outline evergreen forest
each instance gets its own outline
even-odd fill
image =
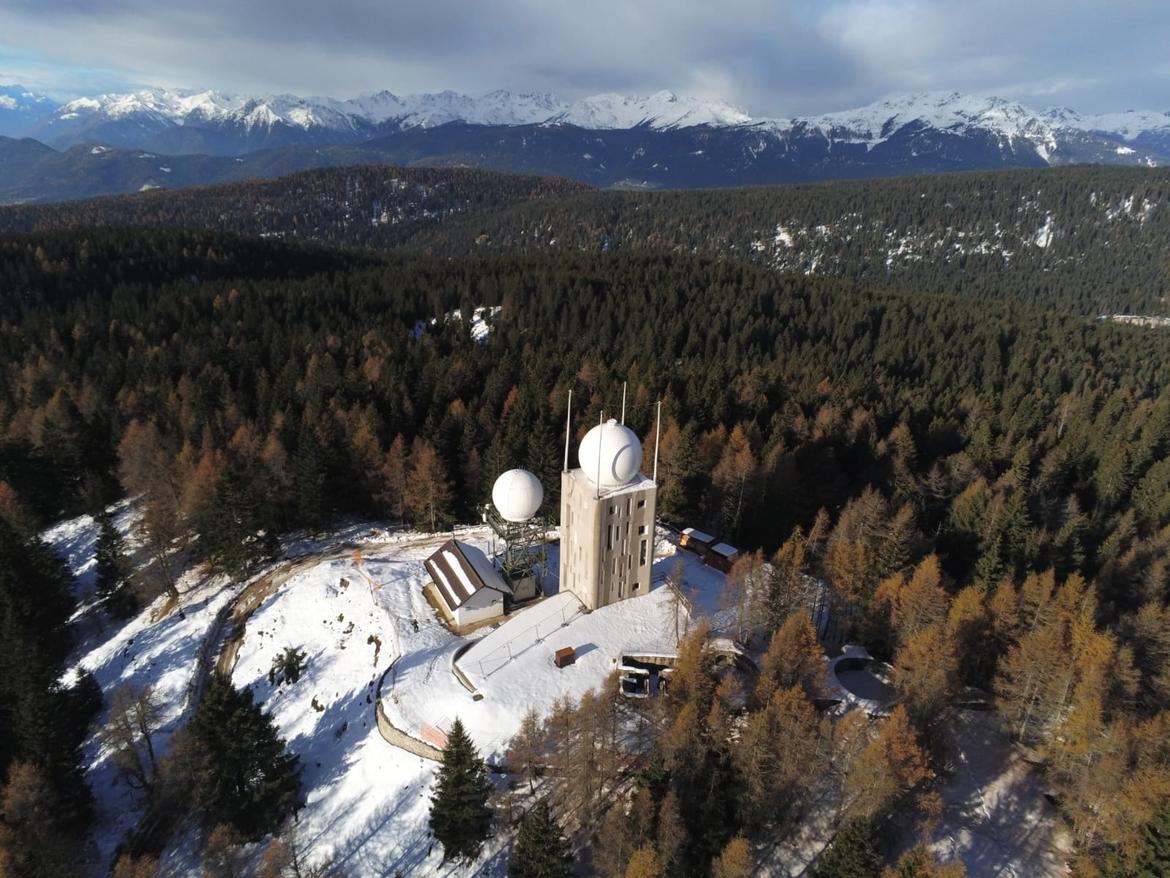
[[[1076,168],[716,192],[602,193],[558,181],[461,171],[333,170],[241,187],[0,211],[0,426],[0,876],[68,875],[70,848],[44,838],[82,838],[88,816],[76,734],[101,702],[92,680],[61,681],[73,606],[67,573],[36,536],[48,523],[134,497],[151,563],[126,586],[109,549],[108,591],[140,606],[174,589],[179,560],[242,576],[276,551],[275,537],[369,517],[434,530],[476,520],[499,472],[524,465],[543,480],[546,512],[555,517],[569,391],[575,439],[628,396],[627,421],[659,461],[659,514],[666,525],[702,527],[744,550],[732,581],[766,578],[769,598],[752,622],[765,659],[758,689],[737,701],[715,686],[696,644],[660,720],[665,733],[639,778],[637,827],[618,827],[594,792],[565,791],[602,835],[588,854],[598,875],[749,875],[747,844],[796,826],[813,767],[830,754],[856,768],[834,874],[879,875],[882,821],[928,805],[920,795],[946,760],[942,722],[961,691],[991,692],[1006,730],[1041,757],[1084,875],[1166,874],[1170,780],[1170,330],[1099,320],[1100,313],[1161,314],[1170,281],[1170,178],[1162,171]],[[296,763],[250,696],[217,679],[213,696],[169,766],[136,762],[143,784],[193,784],[201,825],[224,838],[257,839],[299,808]],[[825,580],[848,630],[890,665],[906,698],[874,744],[860,746],[818,721],[792,589],[805,574]],[[262,787],[240,789],[218,759],[225,722],[239,725],[238,764],[270,766]],[[567,706],[547,722],[567,740],[605,719],[598,704]],[[555,828],[546,808],[533,817],[547,828],[525,834],[525,861],[564,871],[563,838],[548,853],[533,846]],[[903,265],[886,262],[890,230],[943,242]],[[793,248],[775,243],[776,227],[833,228],[852,216],[863,233],[801,236]],[[957,230],[987,235],[1000,228],[1002,249],[954,258]],[[824,246],[820,271],[775,260],[779,251]],[[913,850],[886,874],[945,874]],[[1050,214],[1059,217],[1045,247],[1025,244]],[[490,334],[472,336],[473,311],[486,305]],[[440,822],[464,856],[479,842]],[[148,714],[149,691],[124,696]],[[401,200],[379,189],[396,174]],[[732,703],[743,723],[730,735]],[[773,741],[803,742],[782,754]]]

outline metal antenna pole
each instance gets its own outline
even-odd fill
[[[661,422],[661,401],[659,400],[657,404],[657,416],[656,435],[653,471],[653,481],[657,484],[657,476],[659,449]]]
[[[598,444],[596,480],[595,484],[596,490],[595,495],[595,499],[599,499],[600,495],[600,479],[602,452],[602,442],[604,427],[604,410],[602,408],[599,419],[599,437]]]
[[[571,424],[571,408],[572,392],[570,388],[568,392],[568,400],[566,420],[566,428],[563,471],[568,472],[569,451]]]
[[[628,382],[623,382],[623,393],[622,400],[621,417],[620,421],[623,426],[625,423],[626,401]]]

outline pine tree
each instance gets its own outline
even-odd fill
[[[122,540],[108,511],[104,510],[97,515],[99,533],[95,552],[96,572],[95,589],[102,597],[107,611],[119,618],[127,618],[137,611],[138,603],[131,588]]]
[[[746,838],[741,835],[732,838],[712,864],[712,878],[750,878],[755,865],[752,854],[751,847]]]
[[[61,878],[79,873],[78,846],[64,825],[62,801],[46,772],[31,763],[17,762],[12,765],[5,783],[0,790],[0,875],[16,878]]]
[[[202,518],[201,529],[202,541],[209,559],[217,569],[235,577],[241,577],[258,562],[275,554],[276,545],[271,533],[265,530],[254,499],[243,483],[230,469],[219,477],[213,497]]]
[[[277,829],[285,818],[300,808],[299,758],[287,751],[271,719],[254,701],[250,690],[237,691],[226,677],[216,673],[212,678],[202,701],[189,726],[195,755],[196,799],[201,807],[206,825],[228,824],[246,840],[253,840]]]
[[[858,819],[849,822],[837,833],[830,846],[824,850],[816,860],[813,873],[814,878],[880,878],[882,870],[882,856],[878,846],[878,839],[871,821],[864,819]]]
[[[644,845],[636,850],[631,857],[625,873],[625,878],[662,878],[664,873],[656,849],[651,845]]]
[[[439,455],[431,444],[421,439],[416,439],[412,446],[406,485],[406,503],[412,514],[416,527],[429,529],[433,533],[440,524],[445,524],[449,518],[452,495],[445,468]]]
[[[274,686],[293,685],[298,682],[303,671],[307,664],[307,655],[305,651],[294,646],[287,646],[274,657],[268,676],[269,683]]]
[[[110,878],[156,878],[159,874],[159,864],[155,857],[145,854],[137,857],[129,854],[123,854],[118,858]]]
[[[962,862],[940,863],[930,849],[924,845],[920,845],[904,853],[895,866],[885,868],[881,878],[964,878],[968,874]]]
[[[680,810],[679,795],[672,789],[667,791],[659,808],[657,840],[656,848],[660,853],[660,861],[665,872],[672,873],[680,866],[688,840],[686,828]]]
[[[534,707],[527,710],[522,718],[520,727],[510,742],[507,759],[511,771],[519,774],[528,781],[530,794],[535,792],[535,779],[539,770],[545,738],[542,728],[538,711]]]
[[[306,426],[302,429],[293,460],[293,497],[296,515],[298,522],[310,527],[315,527],[325,520],[327,510],[325,488],[326,473],[322,450],[311,428]]]
[[[490,787],[485,767],[475,746],[460,720],[456,718],[449,733],[436,787],[431,801],[430,828],[444,847],[444,860],[463,859],[470,861],[477,855],[483,842],[487,838],[491,824],[491,811],[487,804]]]
[[[508,864],[508,878],[571,878],[573,859],[569,843],[564,837],[546,802],[541,802],[532,808],[522,821],[515,846]]]
[[[823,688],[825,671],[824,651],[820,646],[808,612],[798,611],[788,617],[780,628],[776,630],[762,659],[762,668],[757,684],[757,697],[762,702],[766,702],[777,688],[786,689],[799,684],[810,697],[817,697]]]
[[[401,523],[405,513],[406,463],[406,449],[403,435],[397,434],[391,443],[385,455],[381,468],[381,480],[383,489],[376,499],[381,503],[392,519]]]

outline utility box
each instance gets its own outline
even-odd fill
[[[572,647],[565,647],[557,650],[554,654],[554,663],[559,669],[575,663],[575,649]]]

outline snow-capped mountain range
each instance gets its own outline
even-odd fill
[[[1123,142],[1135,142],[1145,134],[1170,135],[1170,112],[1131,111],[1087,116],[1063,107],[1036,111],[1010,100],[951,92],[908,93],[893,96],[863,107],[816,116],[781,119],[754,117],[744,109],[724,101],[682,97],[666,90],[647,96],[603,94],[567,102],[547,93],[516,93],[498,90],[476,97],[451,91],[403,96],[383,91],[347,100],[289,95],[243,96],[217,92],[152,88],[130,93],[82,97],[61,105],[16,86],[0,88],[0,113],[20,111],[26,122],[26,134],[57,147],[72,145],[87,133],[127,122],[140,132],[178,127],[227,127],[249,131],[281,128],[363,135],[389,125],[399,129],[433,127],[454,122],[488,126],[567,125],[596,130],[628,129],[643,126],[658,130],[697,126],[753,128],[782,135],[799,129],[819,131],[831,140],[876,146],[910,123],[953,133],[981,130],[1012,140],[1032,142],[1043,159],[1063,132],[1106,133]]]
[[[760,118],[726,101],[684,97],[665,90],[646,96],[598,95],[567,102],[551,94],[495,91],[477,97],[450,91],[405,96],[383,91],[345,100],[284,95],[252,96],[158,88],[78,98],[60,105],[17,86],[0,88],[0,134],[33,139],[0,144],[0,161],[14,181],[8,195],[0,184],[0,198],[51,197],[38,180],[65,174],[65,189],[54,183],[54,192],[109,192],[281,174],[307,167],[363,162],[471,166],[563,175],[601,186],[669,187],[741,185],[864,176],[1084,163],[1170,166],[1170,112],[1132,111],[1087,115],[1065,108],[1034,110],[1012,100],[950,92],[901,93],[856,109],[796,118]],[[87,155],[98,145],[106,167],[100,188],[72,184],[75,176],[96,171],[62,168],[62,156],[81,146]],[[145,155],[167,155],[167,175],[145,175],[137,163]],[[232,157],[237,164],[224,167],[207,161],[184,172],[181,158]],[[119,175],[107,171],[114,161],[125,163]]]
[[[252,134],[280,128],[307,133],[363,136],[385,129],[427,128],[454,122],[495,126],[562,124],[594,129],[620,129],[645,125],[660,129],[705,125],[739,125],[753,121],[745,110],[726,103],[681,97],[666,91],[643,97],[603,94],[568,103],[550,94],[496,91],[477,97],[451,91],[401,96],[385,91],[347,100],[282,94],[259,97],[234,95],[211,91],[190,91],[153,88],[131,93],[78,98],[54,108],[25,133],[56,147],[72,145],[93,134],[104,134],[116,146],[150,146],[138,141],[137,134],[147,129],[160,133],[175,127],[230,130]]]

